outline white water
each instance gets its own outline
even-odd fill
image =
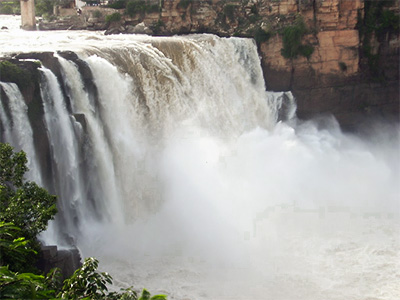
[[[2,123],[4,130],[4,138],[14,147],[15,151],[24,150],[29,159],[27,165],[29,169],[27,176],[30,180],[34,180],[37,184],[41,185],[42,183],[40,172],[40,167],[37,161],[36,152],[34,148],[33,135],[32,129],[28,119],[27,108],[22,95],[19,90],[17,85],[13,83],[0,82],[0,91],[2,88],[8,99],[12,99],[12,101],[8,101],[8,108],[12,119],[9,118],[6,113],[6,109],[0,97],[0,123]]]
[[[275,123],[277,94],[265,93],[256,52],[250,41],[202,36],[163,38],[124,36],[103,37],[100,33],[67,32],[49,33],[34,32],[30,37],[21,31],[26,46],[36,50],[73,49],[90,65],[99,94],[95,103],[85,88],[75,63],[59,58],[73,113],[85,114],[86,136],[82,127],[67,110],[54,75],[43,68],[47,84],[54,89],[46,104],[55,106],[47,115],[48,129],[54,130],[53,147],[57,144],[67,153],[55,155],[55,159],[62,159],[62,167],[57,173],[70,187],[64,197],[77,207],[78,228],[66,228],[75,238],[84,256],[97,256],[101,262],[101,268],[112,274],[115,280],[113,288],[134,286],[168,294],[170,299],[275,299],[279,300],[302,299],[394,299],[400,298],[399,151],[399,127],[389,125],[371,125],[370,138],[364,139],[341,133],[335,121],[329,118],[321,122],[300,122],[293,119],[286,123]],[[11,39],[3,52],[24,51],[19,38],[12,38],[6,33],[0,33],[0,40]],[[70,197],[74,195],[88,195],[96,201],[100,219],[86,199]],[[84,141],[83,152],[76,148],[79,140]],[[77,165],[85,161],[85,171]]]

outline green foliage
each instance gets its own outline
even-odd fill
[[[0,2],[0,14],[20,14],[20,1],[10,0],[8,1]]]
[[[119,1],[116,1],[112,3],[108,4],[109,9],[110,8],[117,9],[121,9],[125,8],[126,4],[126,1],[122,0],[117,0]]]
[[[265,42],[269,40],[271,36],[271,33],[262,29],[263,28],[257,28],[254,33],[254,38],[258,45],[259,43]]]
[[[44,189],[40,187],[34,182],[23,182],[23,176],[28,169],[26,166],[27,161],[26,154],[22,151],[15,153],[10,145],[6,144],[0,143],[0,213],[0,221],[11,222],[15,225],[21,228],[23,235],[29,239],[35,239],[37,234],[46,229],[48,221],[52,219],[57,212],[56,205],[56,197],[50,194]]]
[[[31,74],[27,71],[12,63],[8,61],[0,61],[0,81],[11,82],[15,83],[20,87],[18,88],[22,89],[28,85],[32,78],[31,79]]]
[[[255,15],[258,15],[258,9],[256,4],[253,4],[251,7],[250,12]]]
[[[112,277],[106,272],[97,272],[98,262],[94,257],[86,259],[82,267],[76,270],[72,276],[61,283],[59,270],[53,269],[47,276],[28,273],[35,261],[32,256],[36,255],[36,235],[46,228],[48,220],[52,218],[56,212],[55,203],[56,197],[48,194],[46,190],[39,187],[33,182],[25,182],[23,177],[28,168],[26,167],[27,159],[24,151],[14,152],[12,147],[7,144],[0,143],[0,263],[0,299],[74,299],[91,300],[102,299],[115,300],[119,299],[132,300],[166,300],[166,295],[157,295],[152,297],[148,291],[143,290],[140,297],[132,288],[123,289],[119,292],[108,292],[107,284],[112,284]]]
[[[311,45],[307,44],[305,45],[301,45],[299,48],[299,54],[302,56],[307,57],[305,58],[309,59],[314,51],[314,47]]]
[[[378,41],[383,39],[387,33],[392,33],[397,34],[399,30],[400,19],[399,14],[394,11],[387,8],[393,5],[393,1],[378,1],[366,0],[364,7],[364,16],[361,15],[361,12],[358,13],[358,18],[357,29],[359,30],[360,38],[362,42],[362,55],[367,58],[369,68],[372,74],[376,79],[380,79],[382,76],[382,71],[379,66],[379,53],[373,53],[371,43],[372,36],[375,35]]]
[[[35,0],[35,4],[36,14],[38,16],[42,16],[46,15],[48,16],[53,15],[53,10],[54,4],[55,6],[57,2],[54,0]]]
[[[1,265],[8,265],[12,271],[16,271],[27,270],[31,271],[35,269],[33,266],[38,247],[35,236],[46,228],[48,220],[51,219],[56,212],[55,203],[55,197],[50,195],[44,190],[34,183],[28,182],[24,183],[23,177],[28,168],[26,167],[27,159],[25,153],[22,151],[15,153],[10,145],[6,144],[0,143],[0,251],[0,259]]]
[[[108,290],[106,284],[112,284],[112,278],[109,274],[104,272],[100,273],[96,272],[98,265],[98,260],[94,258],[87,258],[84,263],[82,267],[74,272],[74,273],[70,278],[65,280],[62,290],[57,297],[71,299],[105,299]]]
[[[377,30],[382,32],[391,31],[398,31],[399,29],[400,20],[399,15],[394,12],[394,11],[386,9],[387,10],[382,10],[378,20],[378,25],[379,23]]]
[[[159,11],[159,7],[158,4],[151,4],[147,1],[143,0],[131,0],[126,3],[126,9],[125,13],[130,16],[132,17],[138,14],[144,15],[146,13],[150,13]]]
[[[119,22],[121,19],[121,14],[117,12],[110,15],[107,15],[105,18],[106,22],[108,23],[115,22]]]
[[[94,258],[87,258],[80,269],[76,270],[74,274],[70,278],[65,280],[62,290],[57,296],[58,298],[67,299],[85,299],[98,300],[102,299],[115,300],[119,299],[130,300],[165,300],[167,299],[165,295],[156,295],[152,297],[148,291],[144,289],[140,297],[138,298],[138,293],[131,288],[123,289],[119,292],[108,292],[107,284],[112,284],[112,276],[105,272],[97,273],[98,264],[98,260]]]
[[[5,5],[0,8],[0,13],[3,14],[9,15],[14,13],[13,11],[13,7],[10,5]]]
[[[45,277],[41,275],[37,275],[32,273],[15,273],[9,270],[7,265],[0,267],[0,299],[50,299],[54,298],[54,290],[50,290],[47,285]]]
[[[93,10],[92,16],[95,18],[101,18],[103,16],[101,11],[99,10],[95,10],[94,12]]]
[[[155,34],[161,33],[160,32],[162,27],[165,27],[165,23],[160,19],[158,21],[153,23],[150,27]]]
[[[32,256],[38,254],[32,247],[31,241],[25,239],[21,234],[21,229],[13,224],[11,223],[0,222],[0,266],[8,265],[9,269],[16,271],[23,270],[27,268],[26,262],[29,261]]]
[[[39,249],[36,239],[37,234],[46,229],[48,221],[53,218],[57,211],[56,206],[56,197],[50,194],[44,189],[40,187],[34,182],[24,182],[23,176],[28,169],[26,166],[27,161],[26,154],[22,151],[18,152],[14,152],[12,147],[8,144],[0,143],[0,222],[2,222],[2,244],[5,248],[8,242],[13,242],[8,245],[8,250],[2,251],[1,262],[2,265],[9,265],[13,271],[20,271],[24,269],[31,271],[34,269],[35,258],[34,251]],[[28,245],[33,251],[20,252]]]
[[[39,233],[46,229],[48,221],[52,219],[57,212],[56,205],[56,197],[48,193],[45,189],[40,187],[34,182],[26,182],[22,187],[17,189],[14,195],[8,199],[1,199],[2,204],[6,206],[2,210],[2,219],[9,221],[22,228],[23,232],[27,235],[28,238],[34,238]]]
[[[4,143],[0,143],[0,189],[6,188],[5,184],[11,184],[17,188],[22,187],[23,183],[23,177],[25,173],[28,169],[26,165],[27,161],[26,154],[22,151],[14,153],[12,146]],[[4,62],[4,66],[10,64],[9,62]],[[10,190],[9,186],[7,190]],[[16,66],[11,64],[12,66]]]
[[[307,30],[304,22],[302,18],[298,17],[295,22],[294,25],[288,26],[283,29],[282,37],[283,43],[283,47],[281,51],[282,56],[289,59],[297,58],[298,54],[308,58],[310,57],[314,50],[311,45],[302,45],[302,37],[306,34]]]
[[[392,5],[392,1],[376,1],[367,0],[365,3],[365,7],[364,11],[365,13],[364,18],[361,22],[358,27],[362,34],[366,34],[370,33],[375,32],[379,34],[389,31],[397,31],[399,28],[399,15],[395,13],[395,11],[385,8]]]
[[[8,266],[4,266],[0,267],[0,299],[55,299],[88,300],[166,300],[168,296],[162,295],[158,295],[152,296],[147,290],[143,289],[140,297],[132,287],[126,289],[122,289],[118,292],[108,292],[107,284],[112,284],[112,277],[106,272],[97,273],[98,264],[98,260],[94,258],[87,258],[81,268],[77,269],[72,276],[64,281],[60,289],[60,274],[58,269],[54,269],[45,276],[31,273],[15,273],[9,270]]]

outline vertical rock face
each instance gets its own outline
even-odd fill
[[[22,25],[21,23],[21,28],[25,30],[36,30],[35,9],[35,7],[34,0],[22,0],[20,1],[21,7],[21,19]]]
[[[284,11],[293,14],[298,13],[302,15],[307,26],[312,29],[313,33],[307,34],[304,38],[308,43],[314,46],[314,51],[309,59],[304,58],[298,58],[294,60],[289,60],[283,57],[280,52],[283,46],[281,36],[277,34],[269,42],[261,44],[261,51],[265,64],[276,71],[290,71],[293,67],[296,69],[311,69],[316,75],[335,74],[346,76],[356,74],[359,70],[359,57],[358,48],[360,43],[358,30],[355,29],[357,22],[357,12],[363,9],[363,3],[359,0],[341,0],[312,1],[308,0],[296,1],[286,0],[288,1],[279,1],[273,6],[272,13]]]
[[[261,43],[260,48],[265,76],[268,88],[274,90],[292,90],[298,102],[298,116],[307,118],[320,113],[333,113],[343,126],[351,129],[357,120],[357,116],[375,116],[399,120],[399,93],[398,89],[399,75],[399,32],[381,24],[389,21],[380,21],[384,14],[380,15],[376,4],[372,5],[371,1],[347,0],[304,0],[296,1],[296,8],[292,7],[294,1],[288,0],[283,0],[271,5],[270,13],[284,12],[301,14],[311,32],[302,37],[304,42],[313,46],[314,50],[308,59],[300,56],[292,59],[286,59],[280,54],[283,47],[282,35],[274,34],[267,42]],[[388,2],[380,7],[381,11],[391,12],[398,17],[398,0],[392,3]],[[368,24],[367,17],[372,14],[376,24]],[[367,27],[381,28],[368,35]]]

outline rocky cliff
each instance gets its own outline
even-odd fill
[[[371,116],[399,120],[399,1],[347,0],[193,0],[130,0],[124,9],[104,9],[96,7],[84,7],[81,17],[75,16],[72,24],[60,22],[41,24],[41,29],[68,29],[108,29],[105,34],[122,33],[142,33],[164,35],[195,33],[212,33],[222,36],[231,36],[254,37],[257,42],[268,90],[291,90],[297,99],[299,117],[306,118],[322,113],[333,113],[344,127],[350,128],[356,123],[359,116]]]

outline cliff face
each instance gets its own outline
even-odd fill
[[[353,127],[358,116],[375,116],[399,120],[399,0],[387,1],[361,0],[212,0],[205,1],[193,0],[147,0],[148,5],[159,5],[159,9],[154,11],[136,11],[128,16],[124,10],[103,10],[105,16],[118,12],[124,17],[119,22],[110,22],[105,26],[104,19],[92,18],[98,8],[84,7],[82,18],[85,29],[101,29],[108,26],[108,33],[138,33],[134,26],[142,22],[155,34],[164,35],[195,33],[212,33],[222,36],[231,36],[254,37],[257,42],[268,89],[276,91],[291,90],[297,99],[299,117],[306,118],[322,113],[333,113],[344,127]]]
[[[292,13],[299,12],[304,18],[309,28],[313,28],[313,32],[305,35],[304,40],[314,46],[314,51],[309,58],[301,57],[294,59],[286,59],[280,54],[283,47],[282,36],[278,34],[274,35],[268,42],[261,44],[260,51],[263,61],[264,73],[269,90],[292,90],[298,102],[298,113],[300,117],[306,118],[323,113],[332,113],[338,119],[342,126],[351,129],[358,122],[360,117],[376,117],[399,121],[399,31],[389,30],[373,35],[366,41],[363,27],[371,25],[365,23],[366,16],[371,12],[366,9],[364,1],[356,0],[341,0],[313,1],[313,7],[290,5],[291,0],[279,2],[286,2],[285,11],[290,9]],[[376,61],[372,62],[365,50],[366,43],[370,43]],[[393,5],[385,8],[395,13],[394,8],[398,7]]]

